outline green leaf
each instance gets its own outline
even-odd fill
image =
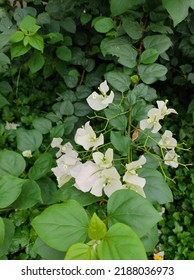
[[[72,57],[72,54],[70,49],[66,46],[61,46],[56,49],[56,53],[57,57],[63,61],[70,61]]]
[[[17,43],[11,46],[11,51],[10,49],[11,55],[11,59],[21,56],[25,54],[29,51],[31,47],[29,45],[25,46],[24,46],[22,42],[18,43]]]
[[[165,76],[168,70],[166,67],[160,64],[154,63],[155,64],[147,65],[139,65],[138,68],[139,75],[142,81],[146,84],[151,84],[159,80],[164,80],[165,78]]]
[[[172,43],[170,39],[167,35],[153,35],[151,36],[146,36],[143,41],[143,42],[145,49],[153,49],[157,50],[159,54],[161,54],[165,52],[167,50],[172,46]]]
[[[63,260],[65,255],[65,253],[63,252],[61,252],[52,248],[47,245],[38,237],[35,242],[33,246],[33,251],[42,257],[42,259],[47,260]]]
[[[33,17],[29,15],[26,15],[20,23],[19,26],[20,28],[25,30],[30,31],[33,26],[36,25],[36,19]]]
[[[150,102],[156,99],[157,97],[156,90],[153,88],[149,86],[144,84],[145,83],[141,83],[139,84],[135,87],[133,87],[135,88],[131,91],[137,96],[145,98],[143,99]]]
[[[66,100],[62,102],[60,106],[60,113],[63,115],[70,116],[68,115],[73,115],[74,111],[74,107],[71,101],[70,100]]]
[[[38,131],[34,129],[30,130],[26,130],[21,128],[22,129],[17,129],[16,133],[17,137],[16,138],[17,144],[17,148],[22,151],[29,150],[34,151],[38,149],[41,146],[43,138],[41,133]]]
[[[0,217],[0,246],[1,246],[4,240],[5,234],[5,227],[3,219]]]
[[[26,182],[26,180],[15,177],[15,176],[8,175],[6,176],[0,177],[0,208],[4,208],[7,207],[17,199],[20,194],[22,189],[22,185]]]
[[[127,126],[127,117],[123,115],[122,116],[118,116],[115,118],[111,120],[110,119],[110,124],[116,129],[120,131],[125,131]],[[126,141],[125,139],[124,141]]]
[[[107,38],[103,40],[100,47],[103,55],[110,54],[114,56],[118,57],[118,61],[120,64],[125,66],[131,68],[135,67],[137,63],[136,60],[137,56],[137,52],[134,47],[130,44],[130,42],[123,38],[120,38],[112,39]]]
[[[129,150],[131,142],[131,139],[127,136],[122,135],[121,132],[119,132],[111,131],[110,138],[112,144],[116,150],[118,150],[122,156],[124,156],[128,155]]]
[[[158,232],[158,228],[156,225],[146,233],[146,235],[141,238],[141,240],[143,243],[146,250],[146,252],[152,253],[156,247],[156,244],[157,246],[159,240],[158,235],[159,235]]]
[[[39,36],[41,35],[36,34],[34,35],[29,37],[28,42],[32,47],[40,51],[42,52],[40,53],[43,53],[44,47],[44,42],[43,37]]]
[[[76,24],[72,17],[66,17],[62,19],[64,20],[60,22],[61,27],[65,30],[69,32],[74,34],[75,32],[76,34]]]
[[[131,21],[128,17],[122,19],[123,27],[126,33],[134,40],[139,40],[142,36],[142,29],[143,27],[141,26],[139,22],[135,21]]]
[[[52,32],[48,34],[44,37],[46,38],[50,38],[49,42],[48,40],[47,42],[50,44],[54,44],[64,40],[63,35],[61,33],[57,32]]]
[[[146,184],[144,188],[145,194],[146,192],[146,197],[153,203],[165,204],[165,203],[174,201],[173,200],[172,192],[166,183],[161,173],[158,171],[151,168],[142,168],[142,169],[138,171],[139,176],[145,178],[146,180]]]
[[[43,204],[48,205],[53,204],[57,202],[58,202],[56,198],[57,191],[57,187],[55,182],[53,181],[48,177],[42,177],[44,178],[40,178],[37,182],[41,191],[42,201]]]
[[[27,63],[28,67],[29,67],[31,72],[34,73],[38,72],[44,65],[45,61],[44,56],[39,53],[34,52],[31,56]]]
[[[27,182],[22,185],[22,189],[20,195],[12,205],[12,207],[16,208],[17,209],[29,209],[36,205],[38,203],[42,202],[41,193],[40,189],[38,185],[35,181],[31,180],[28,180]]]
[[[141,55],[141,63],[144,64],[151,64],[155,62],[158,58],[159,54],[157,50],[155,49],[150,48],[144,51],[143,52]]]
[[[172,1],[166,0],[162,0],[163,7],[167,10],[171,17],[172,18],[174,27],[184,20],[188,15],[188,11],[190,4],[190,0],[176,0]]]
[[[101,17],[95,22],[94,26],[95,30],[100,33],[106,33],[115,28],[116,26],[115,22],[109,17]]]
[[[24,159],[21,155],[16,152],[7,150],[2,150],[4,151],[0,151],[0,176],[11,175],[15,176],[19,176],[24,172],[26,165],[26,163]]]
[[[105,78],[108,82],[111,85],[117,90],[123,93],[124,92],[128,90],[129,90],[130,83],[131,83],[129,75],[128,75],[125,73],[117,71],[111,71],[105,74]]]
[[[10,59],[6,54],[2,53],[0,53],[0,66],[4,66],[5,65],[10,64]],[[1,105],[1,101],[0,103]]]
[[[67,202],[50,206],[46,209],[38,216],[32,221],[32,225],[35,230],[39,236],[46,244],[55,249],[61,251],[66,251],[73,244],[77,242],[83,242],[86,240],[89,221],[89,219],[84,209],[80,205],[80,204],[73,200],[68,200]]]
[[[81,102],[75,102],[74,105],[74,111],[76,116],[78,117],[82,117],[88,115],[91,111],[91,109],[89,105],[85,103]]]
[[[120,222],[129,225],[136,233],[140,237],[144,236],[146,232],[148,232],[157,222],[161,220],[161,216],[159,214],[151,204],[148,200],[143,197],[135,192],[131,190],[125,189],[127,190],[119,190],[113,193],[110,197],[108,201],[107,207],[108,217],[108,221],[109,227],[117,222]]]
[[[40,118],[35,118],[32,123],[35,129],[41,133],[41,134],[45,134],[49,133],[52,127],[52,122],[49,120],[43,117],[38,117]]]
[[[4,107],[5,106],[10,104],[5,97],[0,94],[0,109]]]
[[[13,90],[10,84],[10,83],[7,82],[7,81],[4,81],[0,82],[0,93],[6,94],[12,92]]]
[[[88,23],[92,18],[92,15],[87,13],[83,13],[80,17],[81,24],[84,25]]]
[[[11,36],[10,41],[12,43],[16,43],[22,41],[24,38],[24,33],[21,31],[17,31]]]
[[[105,223],[95,214],[97,213],[94,213],[90,221],[88,229],[88,235],[90,239],[97,240],[103,239],[106,234],[107,231]]]
[[[11,243],[13,242],[13,238],[15,229],[13,224],[11,220],[10,219],[6,219],[4,218],[3,220],[5,228],[5,231],[3,243],[0,246],[0,257],[2,257],[2,256],[7,254]]]
[[[49,172],[50,172],[52,166],[53,158],[51,154],[49,153],[43,153],[45,154],[41,154],[35,162],[33,166],[30,169],[28,173],[28,177],[33,180],[37,180],[44,176]]]
[[[122,14],[126,12],[131,8],[134,6],[141,4],[142,4],[146,1],[144,0],[124,0],[120,1],[116,0],[110,0],[110,7],[112,15],[115,16]]]
[[[71,199],[76,200],[79,204],[83,206],[87,206],[99,201],[103,198],[99,197],[97,197],[88,192],[86,193],[83,192],[74,187],[74,180],[72,179],[69,181],[57,191],[57,199],[60,201],[66,201]]]
[[[97,252],[100,260],[146,260],[147,258],[146,254],[145,249],[141,241],[134,231],[128,226],[124,224],[120,223],[117,223],[110,227],[105,237],[97,247]]]
[[[65,260],[96,260],[98,259],[96,253],[95,249],[91,246],[87,244],[81,243],[78,243],[71,245],[67,252],[65,256]]]

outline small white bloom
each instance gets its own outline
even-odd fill
[[[63,139],[59,137],[60,138],[53,138],[53,139],[51,143],[51,147],[53,148],[57,147],[60,148],[61,146],[61,142],[62,144]]]
[[[124,188],[120,180],[120,176],[116,168],[114,167],[110,167],[112,168],[102,170],[100,173],[100,178],[99,178],[95,181],[94,181],[90,192],[96,196],[102,196],[103,192],[109,197],[111,196],[111,194],[117,190],[122,189]]]
[[[156,260],[163,260],[164,258],[164,251],[160,251],[162,252],[154,253],[153,259]]]
[[[21,126],[19,124],[11,123],[10,123],[6,121],[5,129],[8,130],[16,130],[18,126]]]
[[[104,144],[104,138],[103,134],[99,134],[101,135],[97,138],[95,133],[91,126],[89,120],[83,127],[78,129],[76,133],[75,138],[74,138],[76,143],[84,147],[85,150],[89,150],[92,146],[93,150],[94,150],[99,146],[103,144]]]
[[[80,164],[80,165],[73,168],[70,171],[71,176],[75,178],[75,187],[80,190],[84,192],[89,192],[91,189],[95,181],[96,182],[100,177],[100,172],[98,171],[102,170],[94,163],[90,161],[88,161],[83,164]]]
[[[156,101],[157,105],[158,105],[158,109],[160,110],[162,116],[165,117],[163,116],[168,115],[172,113],[178,114],[177,113],[174,109],[169,108],[169,110],[166,105],[168,101],[169,100],[165,100],[165,102],[163,101]]]
[[[105,153],[105,156],[103,153],[99,152],[94,152],[92,155],[95,163],[99,166],[104,168],[108,168],[112,166],[113,156],[113,149],[109,148]]]
[[[22,155],[27,158],[31,158],[32,156],[31,150],[26,150],[22,152]]]
[[[160,141],[157,143],[163,148],[169,148],[167,149],[175,148],[177,146],[177,142],[175,138],[172,137],[172,135],[173,135],[171,131],[167,130],[166,130],[162,136]]]
[[[156,133],[160,130],[161,126],[159,122],[163,117],[162,118],[160,110],[156,108],[153,108],[149,110],[148,115],[148,119],[145,119],[140,121],[140,127],[143,131],[144,130],[147,128],[149,129],[153,128],[152,131],[152,133]]]
[[[136,192],[145,198],[146,198],[146,196],[144,191],[142,187],[137,185],[133,185],[128,183],[124,185],[126,186],[125,187],[128,189],[132,190]]]
[[[127,170],[123,177],[123,180],[130,185],[134,186],[138,186],[142,188],[143,188],[146,182],[145,178],[143,178],[139,177],[137,173],[136,174],[136,170],[142,167],[142,165],[146,163],[146,158],[143,156],[141,156],[138,161],[134,161],[128,164],[126,164],[126,168]]]
[[[107,83],[106,79],[103,83],[101,83],[99,88],[98,88],[101,94],[98,94],[95,90],[91,95],[90,94],[86,100],[90,107],[95,110],[98,111],[105,109],[109,104],[113,102],[114,96],[113,90],[112,92],[111,90],[110,95],[105,94],[109,91],[109,88],[107,84]]]
[[[170,166],[174,168],[177,168],[179,163],[178,162],[178,157],[181,157],[175,153],[174,149],[173,149],[169,151],[168,151],[165,156],[164,159],[165,164]]]

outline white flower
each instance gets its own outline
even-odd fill
[[[26,150],[22,152],[22,155],[27,158],[31,158],[32,156],[31,150]]]
[[[168,115],[172,113],[178,114],[177,113],[175,110],[170,108],[168,109],[166,105],[168,102],[168,100],[165,100],[165,102],[163,101],[156,101],[157,105],[158,105],[158,109],[160,110],[162,116],[165,117],[163,116]]]
[[[177,168],[179,163],[178,162],[178,157],[181,157],[175,153],[174,149],[173,149],[169,151],[168,151],[165,156],[164,159],[165,164],[170,166],[174,168]]]
[[[177,146],[177,142],[175,138],[172,137],[172,135],[173,135],[171,131],[167,130],[166,130],[162,136],[160,141],[157,143],[163,148],[170,148],[168,149],[175,148]]]
[[[62,144],[63,139],[59,137],[60,138],[53,138],[53,139],[51,143],[51,147],[53,148],[57,147],[60,148],[61,146],[61,142]]]
[[[160,251],[162,252],[154,253],[153,259],[156,260],[163,260],[164,258],[164,251]]]
[[[149,118],[147,119],[141,120],[140,123],[140,128],[143,130],[147,129],[146,128],[150,129],[153,128],[152,131],[152,133],[156,133],[160,130],[161,126],[159,122],[163,117],[162,118],[160,110],[156,108],[153,108],[149,110],[148,115]]]
[[[161,126],[159,122],[159,121],[163,119],[165,115],[169,115],[171,113],[178,113],[173,109],[168,109],[166,105],[168,101],[167,99],[164,103],[164,101],[156,101],[158,106],[158,108],[153,108],[149,110],[147,115],[149,118],[140,121],[140,128],[143,130],[147,129],[146,128],[150,129],[153,128],[151,132],[153,133],[157,133],[160,130]]]
[[[16,130],[18,126],[21,126],[19,124],[11,123],[10,123],[6,121],[5,129],[8,130]]]
[[[114,167],[110,167],[112,168],[102,170],[100,173],[100,178],[93,182],[93,184],[90,192],[96,196],[102,196],[103,192],[109,197],[111,196],[111,194],[117,190],[122,189],[124,188],[120,180],[120,176],[116,168]]]
[[[113,156],[113,149],[109,148],[105,153],[105,156],[103,153],[99,152],[95,152],[92,154],[94,161],[99,167],[108,168],[112,166]]]
[[[142,165],[146,163],[146,158],[143,156],[141,156],[138,161],[134,161],[128,164],[126,164],[126,168],[127,170],[123,177],[123,180],[130,185],[134,186],[138,186],[142,188],[143,188],[146,182],[147,181],[143,178],[139,177],[137,173],[136,174],[136,170],[142,167]]]
[[[84,147],[85,150],[89,150],[92,146],[94,151],[96,148],[97,147],[103,144],[104,144],[104,138],[103,134],[99,134],[101,135],[97,138],[95,133],[91,126],[89,120],[83,127],[78,129],[76,133],[75,138],[74,138],[76,143]]]
[[[100,172],[98,171],[102,170],[96,164],[91,161],[88,161],[83,164],[80,164],[80,165],[73,168],[70,171],[71,176],[75,178],[75,187],[80,190],[84,192],[89,192],[91,189],[95,181],[96,182],[100,177]]]
[[[51,169],[53,173],[54,173],[56,177],[58,182],[58,186],[60,187],[62,186],[72,178],[70,171],[74,167],[81,164],[78,155],[79,154],[75,151],[70,143],[66,143],[66,144],[60,147],[60,151],[62,150],[64,154],[59,158],[58,158],[56,162],[58,166]]]
[[[101,93],[102,94],[98,94],[95,90],[91,95],[89,95],[87,99],[86,99],[88,103],[91,108],[97,111],[99,111],[106,108],[109,104],[113,102],[114,96],[114,95],[113,91],[111,91],[109,96],[108,97],[106,93],[109,91],[109,88],[107,84],[107,83],[106,79],[103,83],[101,83],[99,88],[98,88]]]

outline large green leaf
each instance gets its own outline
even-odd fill
[[[22,179],[9,175],[1,177],[0,178],[0,208],[4,208],[8,206],[16,200],[20,194],[22,189],[22,185],[27,181],[23,179]]]
[[[0,94],[0,109],[4,107],[5,106],[10,104],[4,96]],[[1,60],[1,55],[0,58]]]
[[[155,225],[152,229],[148,230],[150,231],[146,233],[146,235],[141,238],[142,241],[146,250],[146,252],[152,253],[156,247],[156,244],[157,246],[159,240],[158,235],[159,237],[158,231],[158,227]]]
[[[158,171],[151,168],[142,168],[142,169],[138,171],[139,176],[140,176],[146,179],[146,184],[144,188],[145,194],[146,192],[146,197],[153,203],[158,203],[162,204],[173,201],[173,196],[171,191],[169,187],[165,181],[161,173]]]
[[[24,46],[22,42],[18,42],[20,43],[13,44],[11,47],[11,51],[10,49],[11,55],[11,57],[12,59],[23,55],[27,53],[30,49],[32,47],[28,46],[30,45]]]
[[[4,240],[5,234],[5,227],[3,219],[0,217],[0,246],[1,246]]]
[[[136,60],[137,56],[137,52],[133,46],[131,45],[129,41],[128,42],[125,38],[121,38],[111,39],[107,38],[103,40],[100,47],[102,52],[104,56],[107,54],[109,54],[118,57],[118,61],[120,64],[125,66],[131,68],[135,67],[137,63]]]
[[[3,220],[5,229],[5,233],[3,242],[0,246],[0,257],[7,254],[11,243],[13,241],[13,237],[15,229],[13,224],[11,220],[10,219],[6,219],[4,218]]]
[[[38,72],[44,65],[45,61],[43,55],[40,53],[38,53],[34,52],[31,56],[27,63],[28,67],[29,67],[31,72],[34,73]]]
[[[120,133],[122,132],[111,131],[110,138],[112,144],[116,149],[117,150],[119,151],[122,156],[124,156],[128,155],[129,150],[131,142],[131,138],[130,140],[129,136],[125,136]]]
[[[150,230],[157,222],[161,220],[161,216],[159,214],[148,200],[143,197],[135,192],[131,190],[126,189],[124,190],[119,190],[113,193],[110,197],[108,201],[107,207],[108,217],[108,221],[109,227],[117,222],[120,222],[129,225],[138,235],[140,237],[144,236],[146,232]]]
[[[72,56],[71,50],[67,47],[65,46],[61,46],[57,48],[56,53],[57,56],[60,60],[65,61],[70,61]]]
[[[103,33],[107,33],[108,32],[112,29],[116,27],[116,25],[114,21],[109,17],[99,17],[98,20],[95,21],[94,28],[95,28],[97,32]]]
[[[153,49],[157,50],[159,54],[161,54],[165,52],[167,50],[172,46],[172,43],[170,39],[167,35],[154,35],[150,36],[146,36],[143,41],[145,49]]]
[[[41,133],[38,131],[34,129],[30,130],[26,130],[21,128],[19,130],[18,128],[16,132],[17,138],[16,136],[17,144],[17,148],[22,151],[29,150],[34,151],[39,148],[42,143],[43,138]]]
[[[105,237],[97,247],[97,252],[100,260],[146,260],[147,258],[146,254],[145,249],[141,241],[134,231],[128,226],[124,224],[120,223],[116,223],[109,229]]]
[[[36,118],[34,119],[32,125],[33,123],[34,128],[40,132],[41,134],[45,134],[49,133],[52,127],[52,122],[49,120],[43,117],[38,117],[40,118]]]
[[[115,16],[122,14],[126,12],[131,8],[136,5],[141,4],[142,4],[146,1],[144,0],[124,0],[120,1],[116,0],[110,0],[110,6],[112,15]]]
[[[142,53],[141,58],[141,63],[144,64],[150,64],[155,62],[158,58],[159,54],[157,50],[152,48],[150,48],[146,50]]]
[[[38,203],[42,202],[41,193],[40,189],[38,185],[35,181],[31,180],[28,180],[27,182],[23,184],[21,192],[19,196],[16,200],[11,206],[17,209],[27,209],[32,207]]]
[[[111,71],[107,73],[106,72],[105,77],[106,79],[110,85],[111,85],[117,90],[121,92],[123,92],[129,90],[130,83],[131,83],[129,75],[128,75],[125,73],[118,71]]]
[[[26,165],[26,163],[24,159],[21,155],[16,152],[7,150],[4,150],[0,152],[0,176],[8,175],[19,176],[22,174],[25,169]]]
[[[55,249],[61,251],[65,251],[73,244],[77,242],[83,242],[86,240],[89,221],[89,219],[85,211],[80,204],[73,200],[68,200],[67,202],[60,204],[53,205],[44,210],[43,212],[32,221],[32,225],[39,236],[46,244]]]
[[[48,205],[53,204],[57,202],[58,202],[56,198],[57,190],[58,189],[56,183],[48,177],[41,177],[37,182],[41,191],[42,200],[43,204]]]
[[[163,80],[167,78],[165,76],[168,70],[165,66],[162,65],[157,63],[152,63],[154,64],[146,65],[139,65],[138,68],[139,75],[142,81],[146,84],[151,84],[159,80]]]
[[[29,178],[33,180],[37,180],[44,176],[49,172],[50,172],[52,166],[53,158],[51,154],[49,153],[43,153],[45,154],[41,154],[35,162],[33,166],[30,169],[28,173]]]
[[[172,18],[173,19],[173,23],[174,27],[177,25],[186,18],[188,14],[188,10],[190,5],[190,0],[175,0],[171,1],[167,0],[162,0],[162,3],[164,7],[168,12]]]
[[[97,240],[103,239],[106,234],[107,231],[105,223],[96,215],[96,213],[95,212],[91,218],[88,229],[88,236],[90,239]]]

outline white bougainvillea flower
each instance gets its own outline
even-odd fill
[[[163,260],[164,258],[164,251],[160,251],[162,252],[154,253],[153,258],[155,260]]]
[[[164,162],[165,164],[174,168],[177,168],[179,164],[178,161],[178,157],[180,157],[179,154],[178,156],[173,148],[172,150],[168,151],[165,156],[164,158]]]
[[[89,192],[96,181],[99,180],[100,176],[100,170],[101,170],[98,165],[97,165],[91,161],[88,161],[75,167],[70,170],[70,173],[73,178],[75,178],[75,187],[80,190],[84,192]]]
[[[70,171],[72,168],[76,166],[81,164],[80,162],[80,158],[78,157],[78,153],[75,151],[70,143],[66,143],[63,147],[62,145],[64,154],[59,158],[57,159],[56,164],[57,162],[57,167],[52,168],[52,172],[54,173],[56,177],[58,182],[58,186],[60,187],[62,186],[72,178]]]
[[[27,158],[31,158],[32,157],[32,153],[31,150],[26,150],[22,152],[22,155]]]
[[[124,181],[128,184],[132,186],[138,186],[142,188],[143,188],[146,182],[147,181],[143,178],[138,176],[138,173],[137,175],[136,170],[142,167],[142,165],[146,163],[146,158],[143,156],[142,155],[139,159],[128,164],[126,164],[126,168],[127,170],[124,175],[123,178]]]
[[[5,129],[8,130],[16,130],[19,125],[20,127],[20,125],[15,123],[11,123],[6,121]]]
[[[109,197],[111,196],[111,194],[117,190],[122,189],[124,188],[120,180],[120,176],[116,168],[114,167],[110,167],[112,168],[102,170],[100,173],[100,178],[93,182],[92,187],[90,191],[93,195],[98,196],[102,196],[103,192]]]
[[[158,143],[162,148],[164,148],[171,149],[176,147],[177,145],[177,140],[171,136],[173,135],[171,131],[167,130],[166,130],[162,136],[161,139]]]
[[[94,110],[99,111],[105,109],[109,104],[113,102],[114,97],[114,93],[112,90],[108,96],[107,93],[109,90],[106,79],[103,83],[101,83],[99,88],[98,88],[101,94],[99,94],[95,91],[90,95],[89,95],[87,99],[86,99],[89,106]]]
[[[140,123],[140,128],[143,130],[147,129],[151,129],[152,127],[152,133],[156,133],[160,130],[161,126],[159,122],[163,117],[162,118],[160,110],[156,108],[151,108],[153,109],[150,109],[147,115],[148,115],[148,119],[141,120]]]
[[[85,150],[90,150],[88,149],[93,148],[94,151],[96,148],[97,147],[103,144],[104,144],[104,138],[103,134],[99,134],[101,135],[97,138],[95,133],[91,126],[89,120],[83,127],[78,129],[75,135],[75,137],[74,139],[76,143],[84,147]]]
[[[163,118],[165,115],[169,115],[169,114],[173,113],[177,114],[176,110],[175,110],[171,108],[167,108],[166,104],[168,103],[168,100],[165,100],[165,102],[163,101],[156,101],[156,102],[158,106],[159,111],[160,109],[161,115]]]
[[[112,166],[113,156],[113,149],[109,148],[105,153],[106,154],[104,154],[100,152],[95,152],[92,154],[94,162],[100,167],[104,168],[108,168]]]
[[[61,146],[61,142],[62,144],[63,139],[59,137],[60,138],[53,138],[53,139],[51,143],[51,147],[53,148],[57,147],[60,148]]]

